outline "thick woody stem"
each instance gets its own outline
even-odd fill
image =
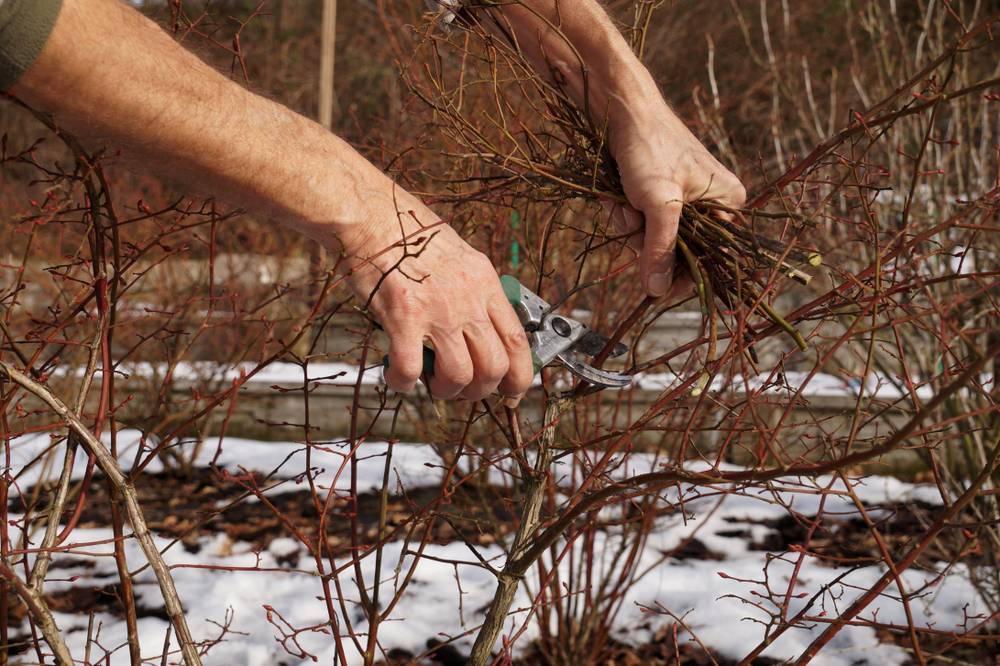
[[[62,469],[53,500],[49,508],[45,533],[28,581],[29,585],[41,594],[51,561],[52,549],[56,544],[59,534],[60,520],[68,500],[73,468],[75,463],[77,442],[71,430],[67,439]],[[74,411],[78,415],[82,414],[101,352],[101,339],[107,323],[103,316],[91,344],[91,350],[78,393]]]
[[[559,416],[571,406],[572,400],[554,396],[547,401],[543,422],[548,425],[538,440],[538,451],[533,471],[527,482],[526,495],[520,518],[520,524],[511,546],[505,566],[499,574],[496,592],[474,645],[470,658],[471,666],[484,666],[489,662],[493,646],[500,635],[512,604],[523,569],[515,570],[515,564],[530,545],[532,538],[540,524],[540,514],[545,491],[549,468],[556,450],[553,446]]]
[[[179,641],[186,666],[202,666],[200,656],[195,646],[184,617],[184,612],[169,570],[157,548],[144,518],[134,487],[123,474],[110,452],[77,417],[70,408],[45,387],[5,362],[0,361],[0,371],[11,380],[41,400],[63,419],[80,438],[81,442],[93,456],[113,487],[121,497],[134,533],[157,579],[164,602],[166,611]]]
[[[0,573],[5,579],[25,605],[35,623],[40,629],[55,657],[58,666],[73,666],[73,659],[63,640],[59,629],[41,594],[21,580],[16,574],[6,563],[0,562]]]

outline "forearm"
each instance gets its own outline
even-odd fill
[[[637,59],[626,41],[596,0],[521,0],[517,3],[502,4],[494,11],[498,24],[512,32],[521,51],[538,72],[557,74],[577,103],[597,122],[608,120],[613,134],[616,127],[644,125],[654,117],[662,123],[664,112],[672,116],[649,71]]]
[[[349,284],[389,336],[389,366],[385,375],[389,387],[408,391],[424,372],[424,343],[434,347],[436,361],[428,385],[436,396],[480,400],[496,391],[515,399],[529,388],[534,371],[527,337],[502,288],[494,267],[430,211],[347,145],[315,123],[234,84],[184,50],[155,25],[117,0],[64,0],[63,9],[40,55],[29,65],[17,63],[10,70],[22,76],[12,91],[33,107],[53,113],[59,124],[82,136],[99,136],[123,147],[133,158],[145,158],[148,166],[179,179],[191,188],[213,192],[236,204],[266,214],[344,252],[351,270]],[[421,228],[434,223],[435,233],[423,234]],[[409,238],[407,247],[398,246],[402,236]]]
[[[32,106],[53,113],[58,124],[83,137],[100,137],[123,147],[129,159],[147,161],[150,167],[200,191],[218,195],[234,204],[264,213],[332,246],[338,237],[351,238],[365,236],[375,222],[395,219],[392,182],[345,143],[317,124],[230,81],[184,49],[149,20],[117,0],[66,0],[58,21],[39,58],[11,91]]]

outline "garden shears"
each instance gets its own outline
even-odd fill
[[[528,335],[534,367],[536,374],[544,367],[556,362],[562,365],[574,375],[597,388],[623,388],[631,385],[632,377],[618,372],[595,368],[583,359],[600,353],[610,339],[596,332],[580,321],[552,311],[550,304],[523,285],[514,276],[504,275],[500,278],[504,292]],[[611,353],[612,358],[629,352],[629,346],[617,342]]]
[[[584,359],[598,355],[608,342],[609,338],[592,330],[582,322],[552,311],[551,305],[522,284],[514,276],[504,275],[500,278],[504,293],[512,306],[527,334],[535,373],[539,373],[543,367],[557,363],[598,391],[607,388],[625,388],[631,384],[632,376],[612,371],[593,367]],[[435,358],[433,350],[425,347],[423,358],[424,375],[433,375]],[[610,355],[615,358],[629,352],[629,346],[617,342]],[[383,366],[388,368],[388,357],[384,357]]]

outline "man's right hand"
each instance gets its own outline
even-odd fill
[[[65,0],[54,29],[38,58],[11,91],[36,109],[52,112],[60,125],[74,133],[110,139],[141,164],[156,164],[176,180],[297,229],[337,251],[342,248],[353,263],[352,284],[362,301],[366,301],[390,337],[389,387],[409,391],[422,373],[423,344],[433,345],[437,359],[430,388],[435,397],[481,399],[496,390],[513,399],[526,392],[534,376],[526,336],[503,292],[493,266],[414,197],[395,188],[392,181],[336,136],[286,108],[247,91],[201,62],[134,9],[113,0]],[[421,235],[426,240],[397,266],[403,254],[402,235]],[[417,220],[432,228],[422,232]]]
[[[526,333],[503,292],[498,275],[489,259],[466,243],[459,235],[414,197],[403,193],[398,198],[399,220],[379,220],[357,235],[349,234],[340,239],[353,265],[351,284],[360,299],[370,300],[369,310],[390,337],[389,364],[384,376],[389,387],[400,392],[411,390],[423,372],[423,347],[427,344],[435,350],[435,367],[428,386],[433,397],[479,400],[496,391],[515,401],[529,389],[534,372]]]

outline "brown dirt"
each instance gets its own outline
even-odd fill
[[[809,551],[821,557],[823,562],[833,565],[875,563],[882,560],[881,554],[867,526],[860,517],[843,519],[831,516],[825,519],[815,531],[808,545]],[[888,515],[876,521],[876,525],[892,554],[897,557],[910,548],[913,536],[923,532],[937,508],[920,502],[908,502],[877,507],[888,511]],[[757,521],[738,519],[731,522],[759,524],[769,527],[771,531],[761,540],[751,542],[751,550],[781,552],[805,545],[812,518],[797,518],[787,514],[780,518]],[[932,546],[925,551],[923,562],[942,562],[948,560],[947,554]],[[739,536],[743,534],[750,538],[749,529],[719,533],[723,536]]]
[[[297,533],[314,544],[319,512],[310,492],[300,486],[281,486],[290,489],[260,501],[246,495],[245,485],[249,483],[265,487],[269,485],[261,476],[243,477],[239,482],[208,469],[201,468],[186,476],[163,474],[145,474],[136,489],[150,528],[161,535],[178,538],[190,552],[198,552],[200,538],[223,533],[234,541],[249,542],[254,548],[263,550],[276,537],[295,537]],[[430,541],[442,544],[454,541],[460,533],[472,542],[487,545],[506,535],[512,527],[511,500],[503,496],[498,488],[461,486],[448,500],[437,505],[435,515],[443,518],[435,521]],[[355,506],[343,496],[336,496],[327,511],[326,543],[336,555],[351,549],[351,520]],[[386,509],[388,530],[401,525],[440,495],[438,487],[410,489],[404,494],[389,497]],[[99,478],[90,483],[86,504],[80,517],[80,527],[107,527],[111,521],[107,485]],[[359,494],[357,502],[358,543],[369,544],[378,539],[380,496],[373,492]],[[13,499],[11,511],[24,511],[18,499]],[[23,496],[30,497],[29,489]]]

